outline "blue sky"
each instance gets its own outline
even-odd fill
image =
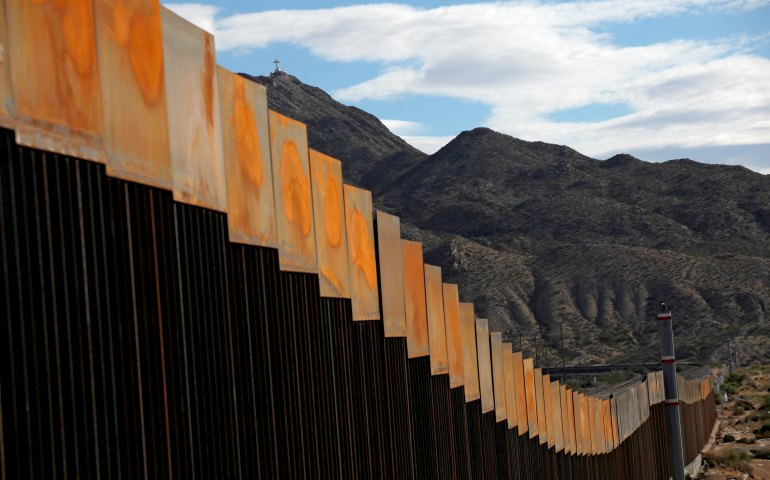
[[[607,158],[616,153],[629,153],[651,162],[686,157],[705,162],[739,164],[770,175],[770,0],[611,0],[563,2],[529,0],[497,3],[473,2],[412,1],[392,3],[354,3],[332,0],[264,2],[213,0],[197,4],[167,4],[172,10],[216,35],[218,63],[233,71],[267,75],[278,57],[282,68],[305,83],[322,88],[341,102],[364,109],[380,118],[390,129],[430,154],[462,131],[483,125],[522,139],[564,144],[596,158]]]

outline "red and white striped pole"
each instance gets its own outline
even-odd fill
[[[672,476],[673,480],[685,480],[683,449],[682,445],[678,394],[672,323],[671,311],[664,311],[658,314],[658,319],[660,338],[661,356],[664,378],[665,404]],[[665,304],[661,304],[664,310]]]

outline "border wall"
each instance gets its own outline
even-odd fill
[[[3,479],[31,478],[544,479],[669,479],[661,371],[652,373],[608,397],[586,396],[567,389],[521,355],[458,297],[458,286],[443,283],[440,268],[423,263],[421,244],[400,239],[399,217],[373,211],[370,192],[343,183],[340,161],[308,149],[305,125],[268,110],[265,89],[216,65],[214,38],[151,0],[42,2],[2,0],[0,38],[5,54],[0,66],[0,232],[3,325],[0,331],[0,473]],[[691,462],[708,439],[716,419],[711,376],[678,380],[685,462]]]

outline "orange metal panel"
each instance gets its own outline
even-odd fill
[[[555,444],[555,423],[553,409],[552,394],[550,378],[550,375],[542,375],[543,389],[543,399],[545,418],[546,430],[548,446],[552,448]]]
[[[612,439],[610,434],[608,418],[606,409],[605,405],[609,404],[607,400],[601,399],[603,400],[599,400],[599,413],[601,420],[601,432],[604,448],[603,453],[607,453],[612,450]]]
[[[507,419],[507,407],[505,391],[505,385],[504,364],[502,338],[500,332],[490,332],[490,340],[492,363],[494,398],[496,417],[496,421],[500,422]]]
[[[598,448],[597,429],[596,414],[595,416],[596,410],[594,404],[594,397],[587,397],[588,416],[589,422],[589,427],[591,438],[591,453],[596,455],[599,451]]]
[[[402,240],[403,279],[406,317],[406,329],[408,358],[415,358],[430,355],[429,347],[425,289],[422,248],[422,244],[405,240]],[[473,333],[475,339],[475,326]],[[475,357],[475,345],[473,351]]]
[[[566,386],[562,385],[560,389],[561,406],[563,430],[563,436],[566,453],[574,454],[574,444],[572,441],[570,423],[571,425],[572,420],[569,409],[569,404],[572,400],[571,391],[567,391]]]
[[[268,112],[265,87],[217,66],[225,168],[229,237],[231,242],[274,248],[278,247],[273,185],[272,166],[270,159]],[[337,169],[342,170],[338,161]]]
[[[610,399],[611,415],[611,426],[614,446],[617,448],[620,443],[620,438],[618,433],[617,418],[617,397]]]
[[[590,410],[590,405],[589,398],[581,394],[581,410],[583,417],[584,451],[585,455],[592,455],[591,427],[591,423],[589,414]]]
[[[15,122],[14,118],[16,107],[13,92],[11,77],[10,61],[9,57],[10,47],[8,43],[8,36],[7,17],[5,4],[5,0],[0,3],[0,45],[4,54],[0,56],[0,127],[11,129],[15,129]]]
[[[647,384],[646,384],[648,392],[649,397],[650,399],[654,398],[654,372],[651,372],[646,375],[647,380]]]
[[[594,416],[596,428],[597,444],[597,449],[598,453],[606,453],[606,447],[604,425],[604,414],[602,405],[603,401],[599,399],[594,399]]]
[[[573,435],[574,433],[573,439],[575,442],[575,452],[579,455],[583,455],[583,413],[580,407],[580,394],[576,391],[572,393],[572,404],[569,405],[572,418],[572,424],[574,427]]]
[[[519,436],[526,433],[528,429],[527,391],[523,363],[523,356],[522,352],[515,352],[513,355],[513,369],[515,385],[517,419]]]
[[[443,284],[443,292],[444,312],[446,332],[447,357],[449,370],[450,388],[455,388],[465,384],[465,377],[464,373],[461,329],[459,296],[458,291],[458,286],[453,284]]]
[[[535,397],[537,418],[539,443],[543,444],[548,442],[548,435],[545,410],[542,369],[538,368],[534,370]]]
[[[524,374],[526,398],[528,427],[530,439],[539,435],[538,414],[538,405],[536,392],[535,373],[532,359],[523,359],[523,370]],[[542,431],[546,431],[544,427]]]
[[[553,425],[554,437],[554,445],[556,453],[564,449],[563,425],[562,418],[562,406],[559,383],[558,381],[550,382],[550,389],[551,395],[550,395],[552,406],[552,415],[554,426]]]
[[[583,424],[582,426],[584,439],[583,440],[584,454],[588,455],[592,455],[593,453],[591,430],[591,423],[589,414],[590,408],[589,398],[581,394],[581,412]]]
[[[506,412],[509,429],[516,427],[518,424],[518,419],[516,403],[516,395],[514,367],[512,344],[508,343],[503,343],[503,365],[505,388]]]
[[[377,269],[374,245],[373,210],[371,192],[348,185],[344,185],[345,210],[348,241],[350,274],[351,282],[351,297],[354,321],[380,319],[379,296],[377,281]]]
[[[664,380],[663,371],[661,370],[657,372],[658,397],[658,403],[665,401],[665,393]]]
[[[163,37],[163,52],[168,114],[169,142],[174,199],[181,202],[225,212],[227,203],[223,147],[215,52],[213,36],[188,22],[164,7],[161,14]],[[305,163],[307,163],[307,153],[305,148]],[[308,208],[310,203],[308,186]]]
[[[490,345],[490,341],[488,323],[487,319],[476,319],[476,340],[478,360],[479,381],[482,410],[482,414],[495,410],[495,405],[493,387]]]
[[[617,401],[618,409],[619,432],[620,440],[623,441],[627,438],[629,421],[629,417],[627,397],[627,392],[623,392],[616,397]]]
[[[424,268],[426,295],[426,299],[429,339],[431,375],[449,374],[448,365],[446,343],[446,333],[444,315],[444,308],[443,291],[441,271],[440,267],[425,264]]]
[[[103,163],[102,124],[94,11],[93,2],[85,0],[55,1],[6,0],[6,24],[8,31],[10,68],[17,113],[16,142],[22,145]]]
[[[597,419],[599,420],[598,430],[598,434],[601,439],[600,446],[600,453],[607,453],[610,449],[610,445],[611,441],[608,443],[607,434],[608,430],[607,427],[605,411],[604,406],[606,400],[601,399],[597,399],[595,403],[598,407]]]
[[[610,404],[609,400],[603,400],[602,402],[604,423],[605,439],[606,451],[609,452],[614,449],[614,442],[612,434],[612,424],[611,419]]]
[[[169,149],[169,137],[160,6],[158,0],[95,0],[95,8],[103,122],[103,135],[107,175],[169,190],[173,189]]]
[[[269,120],[273,181],[279,256],[281,270],[310,273],[318,273],[318,267],[313,214],[309,163],[306,132],[306,125],[269,110]]]
[[[612,408],[612,403],[611,399],[606,400],[605,413],[605,422],[607,433],[607,441],[609,445],[609,451],[613,450],[617,447],[613,433],[614,429],[613,427]]]
[[[474,307],[472,303],[460,303],[460,314],[462,341],[463,362],[465,379],[465,388],[466,402],[471,402],[480,398],[480,393],[477,358],[475,320]]]
[[[403,273],[402,250],[400,236],[400,218],[381,211],[376,211],[376,228],[378,256],[378,270],[380,277],[380,284],[382,304],[382,313],[384,333],[386,337],[406,337],[406,315],[404,299],[404,278]]]
[[[351,298],[351,284],[347,232],[345,217],[341,162],[312,149],[309,152],[310,169],[318,262],[320,297]]]

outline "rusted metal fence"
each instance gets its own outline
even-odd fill
[[[659,371],[614,391],[587,397],[553,381],[474,314],[473,304],[460,303],[457,286],[442,283],[440,268],[423,264],[421,244],[401,240],[398,217],[373,211],[370,193],[342,183],[340,161],[308,149],[305,125],[267,110],[265,90],[215,65],[213,38],[150,0],[138,0],[128,9],[111,0],[78,3],[78,12],[24,0],[3,0],[0,42],[9,42],[10,58],[0,66],[0,240],[4,317],[0,331],[0,473],[3,479],[32,478],[543,479],[668,479],[662,378]],[[705,373],[678,379],[685,460],[691,461],[706,442],[715,420],[713,381]],[[83,67],[81,78],[65,75],[52,84],[25,79],[67,69],[71,24],[87,24],[74,52]],[[28,30],[37,18],[53,44],[39,43]],[[129,37],[142,37],[144,48],[134,51]],[[68,99],[66,89],[83,93]]]

